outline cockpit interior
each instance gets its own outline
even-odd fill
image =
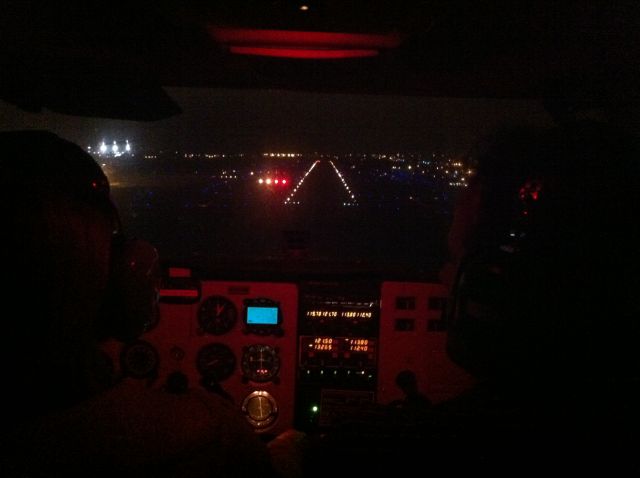
[[[115,375],[175,394],[193,387],[228,399],[265,443],[291,429],[311,434],[327,433],[350,418],[404,404],[416,390],[434,407],[469,391],[478,381],[446,353],[452,306],[449,237],[455,206],[476,175],[477,144],[487,135],[511,125],[551,126],[581,119],[599,119],[638,137],[640,9],[634,1],[368,1],[174,1],[152,4],[135,1],[73,4],[9,1],[2,11],[0,59],[0,130],[47,129],[74,142],[94,157],[105,173],[126,234],[143,239],[158,249],[159,265],[154,275],[157,306],[136,340],[105,342]],[[538,189],[526,196],[537,200]]]

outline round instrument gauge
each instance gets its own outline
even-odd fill
[[[226,345],[219,343],[212,343],[202,347],[198,352],[196,360],[196,365],[198,370],[202,376],[212,379],[218,382],[229,378],[234,372],[236,364],[236,359],[232,350]]]
[[[233,302],[222,296],[212,296],[204,300],[200,306],[198,313],[198,322],[202,330],[207,333],[215,335],[221,335],[231,330],[237,321],[237,309]]]
[[[272,425],[278,415],[278,409],[276,401],[267,391],[254,391],[245,398],[242,405],[242,410],[248,422],[259,431],[261,431]]]
[[[280,364],[280,359],[277,350],[272,346],[260,344],[254,344],[244,348],[241,364],[242,370],[246,378],[255,382],[267,382],[273,380],[276,376],[279,370]]]
[[[153,345],[148,342],[142,340],[138,340],[124,346],[120,356],[122,370],[125,375],[135,378],[149,378],[155,376],[159,362],[159,354]]]

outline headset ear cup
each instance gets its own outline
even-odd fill
[[[105,295],[98,332],[99,338],[113,338],[127,342],[135,339],[146,331],[151,329],[159,320],[158,291],[160,281],[158,257],[157,251],[151,244],[141,240],[128,240],[115,235],[112,247],[112,260],[108,287]]]
[[[493,370],[499,364],[495,362],[501,358],[497,356],[502,350],[503,334],[508,327],[509,305],[513,298],[513,290],[509,282],[510,278],[511,265],[504,252],[497,250],[485,250],[464,258],[458,269],[454,283],[448,317],[447,352],[456,363],[472,373],[482,375]]]
[[[454,362],[478,377],[489,377],[524,374],[530,369],[541,366],[544,354],[550,355],[548,326],[544,322],[543,312],[550,309],[551,284],[544,274],[551,268],[537,255],[524,251],[512,251],[499,246],[486,248],[466,258],[460,265],[452,292],[452,303],[448,319],[447,352]]]

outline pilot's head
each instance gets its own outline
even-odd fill
[[[3,363],[11,364],[5,377],[15,390],[7,395],[26,408],[31,400],[36,401],[38,410],[65,406],[92,393],[97,363],[96,345],[120,319],[116,317],[106,317],[104,311],[111,291],[117,256],[122,254],[117,211],[111,201],[108,180],[93,158],[76,145],[47,132],[38,131],[0,132],[0,175],[3,184],[0,189],[3,226],[2,247],[6,307],[14,311],[5,315],[3,326],[5,342],[3,346]]]
[[[51,306],[53,310],[47,312],[62,315],[72,303],[64,303],[67,298],[73,298],[74,307],[86,309],[82,313],[89,313],[90,304],[97,303],[108,278],[112,237],[119,227],[115,208],[110,200],[108,180],[96,162],[79,147],[50,133],[38,131],[0,133],[3,220],[9,235],[2,238],[9,247],[3,249],[13,277],[20,277],[21,283],[12,283],[22,297],[31,295],[30,305]],[[31,335],[36,336],[39,330],[40,322],[31,324]],[[79,318],[78,327],[86,327],[86,321]],[[38,321],[47,322],[46,317],[40,317]]]
[[[532,381],[551,380],[561,383],[635,375],[639,364],[636,341],[639,337],[637,293],[638,196],[637,147],[634,141],[599,124],[583,123],[550,130],[521,129],[498,134],[476,151],[477,173],[457,205],[449,238],[449,249],[456,273],[450,277],[452,299],[447,348],[452,359],[478,377],[524,383]]]
[[[112,237],[118,225],[114,208],[109,198],[109,183],[97,163],[79,147],[50,133],[38,131],[0,132],[1,203],[4,234],[2,238],[3,264],[9,291],[5,296],[12,304],[15,313],[8,315],[3,327],[6,332],[3,353],[14,354],[9,374],[18,396],[27,391],[42,390],[60,407],[71,396],[82,396],[88,394],[86,379],[95,341],[94,329],[103,295],[108,283]]]

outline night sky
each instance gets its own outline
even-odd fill
[[[140,122],[67,116],[48,112],[35,114],[24,112],[11,105],[0,102],[0,129],[44,128],[85,146],[94,146],[104,139],[108,142],[127,139],[139,149],[174,149],[182,151],[259,152],[271,151],[312,152],[421,152],[434,150],[455,153],[465,150],[480,137],[506,124],[545,124],[551,121],[540,103],[532,100],[458,99],[392,96],[305,93],[276,90],[174,89],[166,90],[182,108],[184,113],[168,119],[152,122]]]

